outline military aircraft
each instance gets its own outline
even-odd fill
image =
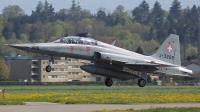
[[[180,56],[180,52],[179,37],[178,35],[171,34],[164,42],[157,51],[153,55],[149,56],[142,55],[125,49],[114,46],[115,42],[114,41],[111,45],[100,41],[98,41],[92,38],[88,38],[80,36],[70,36],[59,39],[50,43],[38,43],[16,44],[6,44],[9,46],[29,52],[48,55],[50,56],[49,62],[46,68],[46,72],[51,72],[51,65],[54,61],[53,56],[58,56],[76,58],[80,59],[89,60],[93,62],[93,64],[87,64],[80,66],[81,69],[87,72],[94,74],[101,75],[106,77],[105,85],[109,87],[112,86],[113,82],[112,78],[115,78],[123,80],[135,79],[138,78],[138,85],[143,88],[146,84],[147,77],[147,73],[156,73],[166,75],[190,76],[194,73],[193,72],[181,66]],[[141,76],[134,74],[133,71],[137,71],[141,72]],[[132,71],[128,73],[127,69]]]

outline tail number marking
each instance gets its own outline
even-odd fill
[[[174,60],[174,56],[166,54],[160,54],[159,57],[162,57],[168,59]]]

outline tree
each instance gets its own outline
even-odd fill
[[[36,13],[40,15],[41,15],[44,9],[44,4],[40,1],[39,1],[37,6],[36,9]]]
[[[159,2],[156,1],[153,8],[151,14],[150,12],[149,21],[151,21],[156,29],[157,28],[158,28],[160,24],[158,23],[163,23],[164,21],[164,13]]]
[[[25,15],[24,11],[17,5],[10,5],[6,7],[5,6],[2,13],[3,17],[8,18],[12,18],[20,16]]]
[[[139,46],[135,52],[141,54],[145,55],[144,54],[144,52],[140,46]]]
[[[60,20],[65,21],[67,17],[67,9],[63,8],[64,9],[60,9],[57,13],[56,15],[57,17],[56,18]]]
[[[124,12],[124,6],[122,5],[118,5],[115,11],[118,12],[122,12],[120,13]]]
[[[24,43],[29,43],[30,42],[28,38],[30,38],[24,33],[23,32],[20,36],[20,40]]]
[[[97,20],[103,21],[106,22],[106,17],[107,19],[105,11],[101,9],[97,12]]]
[[[9,69],[2,56],[0,56],[0,78],[1,82],[3,80],[8,80],[9,78],[9,71],[10,73]]]
[[[76,22],[80,20],[82,15],[81,14],[81,10],[82,12],[81,7],[79,4],[79,1],[77,5],[75,2],[75,0],[72,0],[72,4],[70,10],[68,11],[68,15],[72,21],[73,20],[76,21]]]
[[[139,7],[136,7],[132,12],[133,18],[134,16],[133,23],[135,21],[140,23],[143,24],[147,24],[148,20],[149,12],[149,7],[148,3],[144,0],[143,0],[141,4],[140,3]]]
[[[153,28],[150,29],[154,29],[155,28],[157,35],[156,37],[160,42],[164,36],[165,38],[164,33],[164,28],[165,30],[164,25],[164,12],[162,8],[161,7],[160,3],[156,1],[152,10],[152,11],[149,16],[149,23],[150,21],[153,25]],[[150,35],[152,32],[154,31],[150,32]]]
[[[2,31],[2,33],[6,40],[8,40],[12,37],[13,29],[13,24],[11,23],[7,23],[4,27]]]
[[[6,41],[5,38],[1,36],[0,39],[0,54],[3,54],[4,55],[6,51],[6,50],[5,47],[6,49],[5,43],[6,45]]]
[[[169,27],[168,30],[168,34],[174,33],[175,34],[179,35],[181,37],[185,36],[182,34],[182,33],[184,29],[185,25],[184,27],[184,19],[182,15],[181,5],[179,1],[178,0],[174,0],[172,3],[172,7],[171,5],[169,12],[169,15],[167,19],[168,22],[165,23],[168,23]],[[180,41],[182,41],[182,38],[180,38]]]
[[[53,22],[54,20],[54,13],[55,15],[54,9],[52,5],[53,4],[50,4],[45,0],[44,7],[44,9],[42,13],[43,13],[43,17],[45,18],[43,18],[45,23],[49,22]]]
[[[43,26],[42,22],[38,22],[34,24],[33,25],[31,29],[30,36],[30,41],[33,42],[41,42],[42,39],[44,41],[46,37],[45,38],[45,33],[44,24]]]
[[[4,17],[3,19],[2,15],[0,15],[0,37],[3,37],[2,31],[4,28],[5,22],[6,24]]]
[[[57,20],[58,21],[54,22],[51,33],[51,36],[61,37],[65,35],[65,34],[69,32],[67,31],[69,26],[66,22],[61,21]]]
[[[172,3],[172,7],[171,5],[169,12],[172,17],[177,19],[181,17],[181,7],[182,7],[179,1],[178,0],[174,0]]]

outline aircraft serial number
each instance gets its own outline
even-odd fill
[[[166,54],[160,54],[159,58],[160,57],[162,57],[168,59],[174,60],[174,56]]]
[[[39,50],[39,47],[38,46],[34,46],[30,49]]]

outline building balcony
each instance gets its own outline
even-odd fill
[[[36,65],[31,65],[31,68],[38,68],[38,66]]]
[[[39,81],[35,79],[31,79],[31,82],[39,82]]]
[[[31,75],[38,75],[38,73],[32,72]]]

